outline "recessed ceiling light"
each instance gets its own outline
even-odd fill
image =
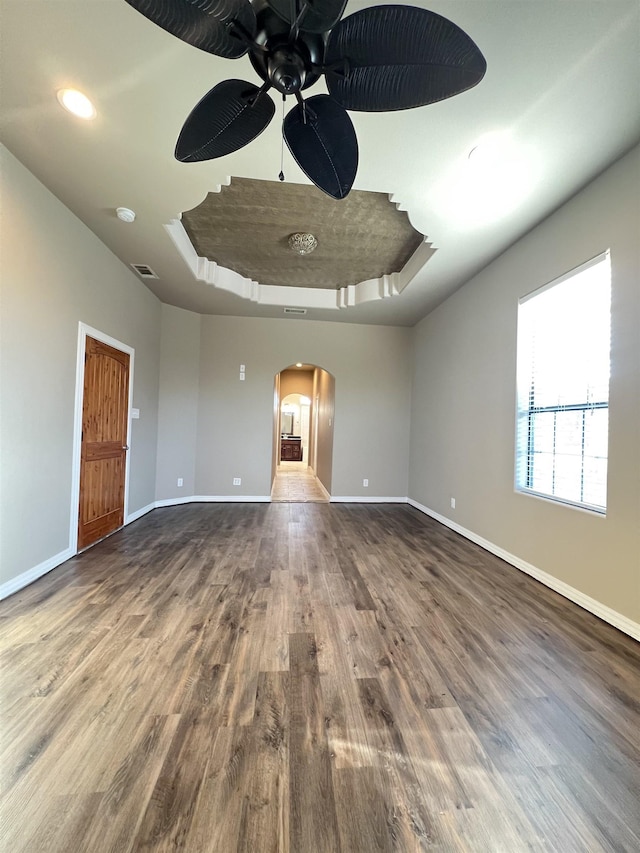
[[[302,366],[302,363],[298,362],[295,366],[299,368],[303,367]]]
[[[134,221],[136,217],[135,211],[125,207],[118,207],[116,210],[116,214],[119,219],[124,222],[130,223]]]
[[[469,151],[465,160],[455,162],[455,167],[444,175],[432,192],[433,202],[458,231],[481,228],[512,213],[535,188],[540,171],[539,158],[533,148],[506,129],[483,134]]]
[[[88,120],[95,118],[96,114],[96,109],[86,95],[74,89],[62,89],[57,92],[57,97],[60,104],[69,112],[80,118]]]
[[[468,159],[473,163],[474,167],[487,168],[492,168],[499,164],[505,155],[509,154],[513,147],[513,144],[506,133],[500,132],[491,132],[483,135],[469,152]]]

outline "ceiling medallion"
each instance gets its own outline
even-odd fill
[[[290,235],[288,239],[288,245],[292,251],[300,255],[304,255],[309,254],[315,250],[318,244],[316,237],[310,233],[297,232]]]

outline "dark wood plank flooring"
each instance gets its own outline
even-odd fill
[[[640,851],[640,647],[635,642],[478,547],[405,505],[328,505],[308,504],[195,505],[157,510],[0,604],[2,639],[2,849],[14,853],[118,853],[183,850],[192,853],[373,853],[377,851],[564,851]]]

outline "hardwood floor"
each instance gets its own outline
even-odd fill
[[[354,853],[434,851],[640,851],[640,648],[635,642],[488,553],[407,506],[302,504],[194,505],[157,510],[2,603],[2,850],[17,853],[183,851],[190,853]]]

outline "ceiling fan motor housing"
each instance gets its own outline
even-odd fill
[[[302,89],[305,82],[307,69],[304,59],[293,46],[292,48],[285,47],[277,49],[269,53],[267,62],[268,78],[274,88],[283,94],[288,95],[294,94]]]
[[[325,50],[325,39],[323,34],[299,32],[294,41],[290,40],[290,26],[265,3],[260,7],[255,6],[257,14],[257,31],[253,46],[249,49],[249,58],[255,70],[263,80],[270,83],[281,94],[292,95],[314,84],[321,76]]]

